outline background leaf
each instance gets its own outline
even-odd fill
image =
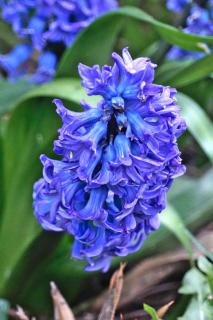
[[[93,22],[89,27],[82,31],[72,46],[68,49],[66,51],[59,64],[56,76],[57,77],[71,76],[74,77],[78,75],[77,66],[79,62],[83,63],[87,63],[88,65],[97,64],[101,65],[105,63],[109,60],[111,53],[117,37],[123,25],[123,17],[117,16],[115,20],[112,15],[107,15]]]
[[[11,111],[16,105],[21,96],[27,92],[31,89],[33,85],[28,82],[24,80],[21,80],[14,83],[9,82],[5,80],[0,80],[0,116],[5,113]]]
[[[204,78],[205,77],[209,75],[213,72],[213,54],[211,54],[201,59],[196,60],[188,66],[187,65],[184,69],[184,64],[182,69],[174,75],[173,74],[173,79],[169,81],[170,85],[177,88],[186,86]]]
[[[74,104],[72,109],[76,109],[76,105],[85,95],[78,82],[74,81],[66,81],[60,80],[59,83],[52,83],[34,90],[23,97],[12,114],[3,138],[3,165],[4,171],[3,175],[4,185],[4,206],[1,218],[0,247],[2,262],[0,265],[0,280],[2,289],[9,278],[11,273],[18,261],[32,241],[37,237],[41,230],[32,214],[32,187],[37,178],[41,176],[41,166],[39,160],[39,155],[44,152],[50,152],[52,148],[52,143],[57,131],[59,124],[59,118],[56,114],[55,109],[49,98],[52,95],[59,98],[62,97],[67,99]]]
[[[144,307],[144,311],[148,313],[150,316],[152,320],[159,320],[156,310],[152,307],[146,304],[144,304],[143,307]]]
[[[182,113],[185,120],[186,120],[187,126],[189,130],[196,140],[200,145],[203,150],[208,157],[211,162],[213,163],[213,125],[211,121],[208,117],[204,110],[192,99],[189,97],[179,92],[177,96],[179,105],[182,107]]]
[[[179,216],[177,212],[175,210],[171,205],[167,204],[167,208],[166,209],[161,216],[161,221],[171,232],[175,234],[175,235],[179,240],[185,249],[188,253],[191,259],[192,259],[192,244],[191,240],[188,235],[187,230],[182,220]]]
[[[149,24],[154,27],[161,37],[165,39],[168,43],[177,45],[189,50],[202,51],[202,49],[199,44],[202,42],[206,42],[213,45],[213,37],[209,37],[201,36],[185,33],[176,28],[161,22],[157,20],[139,8],[133,7],[123,7],[113,12],[111,12],[97,19],[87,28],[82,32],[76,40],[71,48],[67,49],[58,67],[57,77],[72,76],[76,76],[77,72],[77,65],[79,62],[86,63],[89,65],[96,64],[100,64],[102,65],[108,61],[116,38],[123,22],[128,18],[132,18]],[[141,31],[141,43],[144,35]]]

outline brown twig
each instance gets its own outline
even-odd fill
[[[10,309],[8,313],[10,317],[20,320],[30,320],[30,319],[26,314],[24,310],[19,306],[17,306],[17,310],[11,309]],[[31,319],[34,320],[35,320],[35,318]]]
[[[119,269],[114,273],[111,279],[110,284],[109,291],[106,297],[106,299],[101,310],[98,320],[114,320],[115,313],[119,302],[123,286],[123,273],[125,266],[125,264],[121,264]]]
[[[150,293],[151,289],[167,279],[169,277],[175,274],[183,274],[187,269],[188,265],[188,255],[183,249],[179,249],[179,250],[159,255],[145,260],[140,263],[134,268],[125,276],[123,289],[122,296],[118,308],[123,310],[125,307],[125,309],[134,302],[136,304],[141,303],[141,300]],[[95,312],[99,311],[106,298],[107,293],[105,290],[100,296],[93,300],[90,306],[90,311]],[[199,235],[199,239],[211,252],[213,248],[213,236],[212,231]],[[196,249],[194,252],[194,258],[197,258],[200,254]]]
[[[53,282],[50,283],[51,289],[51,295],[53,300],[54,308],[54,316],[55,320],[75,320],[75,318],[72,312],[72,311],[64,298],[58,289],[55,283]]]
[[[174,303],[174,301],[172,301],[162,307],[157,311],[157,314],[160,319],[163,318],[169,309]]]

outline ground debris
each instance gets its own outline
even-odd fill
[[[144,301],[151,305],[153,304],[155,308],[159,308],[163,305],[166,305],[170,301],[176,299],[177,291],[180,285],[180,281],[176,280],[171,282],[171,278],[176,279],[185,273],[189,266],[189,261],[187,252],[183,248],[171,251],[146,259],[139,263],[126,274],[124,281],[122,295],[118,307],[118,311],[125,312],[126,317],[126,310],[137,308]],[[213,249],[213,238],[212,227],[211,229],[200,233],[198,236],[198,240],[211,252]],[[98,313],[106,298],[107,293],[106,289],[103,293],[91,301],[89,309],[91,313]],[[195,249],[193,255],[195,259],[201,254]],[[159,295],[162,296],[160,300],[158,299]]]
[[[98,318],[98,320],[114,320],[115,313],[119,302],[123,287],[123,273],[125,266],[125,264],[121,264],[120,267],[112,276],[110,283],[109,291],[107,295],[104,303]]]
[[[20,320],[35,320],[37,319],[33,317],[33,318],[28,317],[24,310],[19,306],[18,305],[16,310],[11,309],[10,311],[9,309],[9,315],[12,319],[13,318]]]
[[[170,301],[170,302],[159,309],[158,308],[157,314],[159,318],[163,318],[164,316],[172,305],[174,304],[174,301]]]
[[[112,275],[110,282],[109,289],[102,292],[102,294],[93,299],[80,304],[80,312],[76,310],[76,319],[71,309],[54,282],[50,283],[52,297],[54,309],[54,320],[145,320],[149,319],[149,315],[143,310],[142,305],[143,302],[153,307],[157,312],[158,319],[163,319],[177,297],[177,291],[180,286],[181,278],[189,266],[188,254],[182,249],[178,249],[174,251],[171,251],[148,258],[139,263],[134,267],[130,269],[125,276],[123,275],[125,264],[121,264],[119,269]],[[210,227],[201,232],[197,238],[209,251],[213,251],[213,224]],[[26,320],[35,320],[37,319],[29,317],[21,307],[17,307],[17,310],[10,310],[9,315],[11,319]],[[193,256],[196,260],[201,254],[198,250],[194,250]],[[43,320],[48,318],[37,318]]]
[[[52,282],[50,283],[51,289],[51,295],[53,300],[54,308],[54,320],[75,320],[75,318],[71,309],[62,295],[54,282]]]

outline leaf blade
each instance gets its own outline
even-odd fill
[[[121,24],[125,22],[126,18],[130,18],[147,23],[154,27],[158,34],[166,41],[171,44],[180,46],[188,50],[197,51],[203,51],[201,43],[206,43],[213,44],[213,36],[200,36],[193,34],[186,33],[176,28],[161,22],[151,16],[139,8],[128,6],[130,7],[123,7],[109,13],[97,19],[82,31],[72,46],[65,53],[58,67],[56,77],[76,76],[77,72],[77,65],[79,62],[86,63],[90,65],[95,64],[105,64],[108,60],[116,38],[119,32]],[[98,51],[102,54],[97,54]],[[93,37],[95,33],[96,38]]]
[[[192,99],[188,96],[184,94],[179,92],[177,95],[177,99],[179,104],[182,108],[182,113],[185,120],[186,120],[187,126],[190,132],[194,137],[210,160],[213,164],[213,124],[203,109]]]

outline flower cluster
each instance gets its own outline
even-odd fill
[[[159,213],[166,208],[166,195],[174,179],[185,172],[185,168],[181,163],[180,152],[177,145],[177,138],[185,131],[185,123],[180,116],[180,110],[176,102],[176,90],[172,88],[154,84],[155,65],[147,58],[131,59],[128,49],[124,48],[122,57],[115,53],[111,54],[114,61],[113,67],[105,65],[102,69],[97,65],[90,67],[80,64],[79,73],[88,95],[96,95],[102,97],[95,107],[90,105],[86,102],[81,102],[85,111],[77,113],[66,109],[61,101],[56,99],[57,112],[61,117],[63,124],[59,132],[59,136],[54,145],[54,151],[62,160],[53,160],[44,155],[40,156],[43,167],[43,178],[35,183],[33,196],[34,202],[34,213],[42,227],[47,230],[64,231],[74,236],[72,256],[78,259],[86,259],[88,264],[86,268],[88,271],[101,269],[105,271],[109,268],[112,256],[125,256],[139,249],[149,233],[159,228]]]
[[[30,81],[38,84],[48,82],[52,79],[55,73],[56,63],[56,56],[50,51],[41,52],[36,63],[36,70],[33,69],[35,62],[33,59],[33,51],[31,47],[27,44],[19,44],[7,54],[3,55],[0,55],[0,66],[6,73],[11,81],[15,81],[17,79],[21,77],[26,77],[26,78],[30,76]],[[32,71],[30,70],[32,67]]]
[[[26,37],[31,38],[32,46],[35,48],[39,49],[44,46],[46,42],[62,42],[65,46],[69,46],[73,41],[78,33],[87,26],[96,18],[102,14],[117,7],[116,0],[79,0],[18,0],[3,0],[1,5],[3,18],[12,25],[14,31],[20,35],[20,37]]]
[[[185,9],[189,15],[186,20],[186,26],[183,30],[187,33],[191,33],[206,36],[213,36],[213,0],[200,1],[184,0],[167,0],[167,7],[171,10],[175,12],[183,12]],[[194,52],[187,51],[179,47],[175,46],[170,50],[168,54],[168,58],[172,60],[180,60],[188,58],[200,58],[204,56],[204,53]],[[206,47],[206,51],[210,51],[208,47]]]
[[[22,50],[25,51],[25,55],[30,52],[30,59],[35,50],[45,56],[49,53],[48,46],[57,47],[58,42],[65,47],[71,45],[73,41],[81,30],[88,26],[94,20],[99,16],[117,7],[117,0],[30,0],[2,0],[0,3],[0,8],[2,12],[2,16],[4,20],[11,24],[13,29],[18,35],[29,43],[30,49],[23,46]],[[3,69],[5,65],[5,60],[10,62],[16,59],[15,67],[10,74],[10,63],[8,63],[9,67],[5,69],[10,79],[14,79],[14,75],[23,74],[24,70],[23,65],[23,58],[19,55],[20,47],[16,48],[4,58],[0,57],[0,65]],[[41,62],[37,60],[38,68],[35,72],[37,76],[33,77],[33,81],[45,82],[50,79],[54,72],[56,63],[52,63],[48,71],[48,64],[45,70],[41,69]],[[53,59],[54,52],[52,52],[51,61],[56,60],[56,55]],[[41,57],[42,62],[45,59]]]
[[[186,6],[190,4],[191,0],[167,0],[167,8],[172,11],[177,12],[179,12],[183,10]]]

